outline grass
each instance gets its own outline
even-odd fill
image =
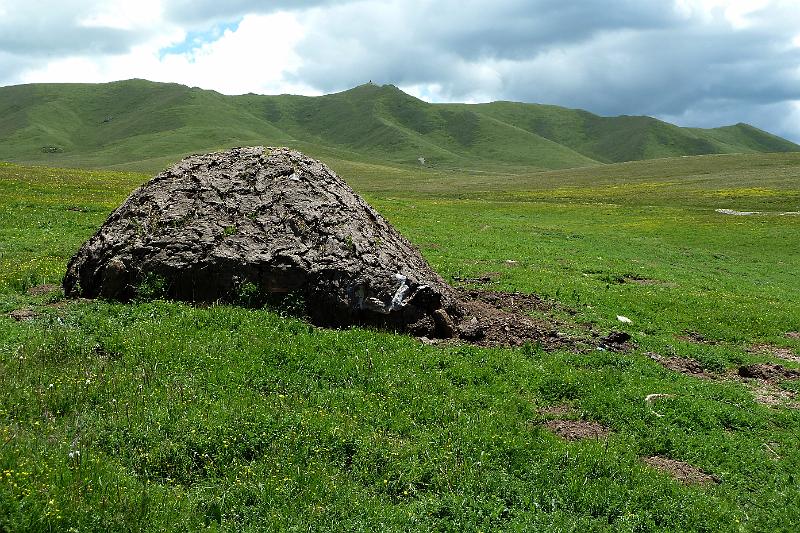
[[[476,105],[430,104],[407,95],[395,87],[366,84],[343,92],[319,97],[242,95],[228,96],[195,88],[136,79],[105,84],[38,84],[0,88],[0,159],[54,166],[105,167],[155,171],[186,154],[242,145],[290,145],[319,158],[371,163],[381,161],[410,168],[419,167],[418,158],[425,157],[427,167],[495,170],[559,169],[590,166],[605,163],[685,155],[721,153],[788,152],[800,150],[798,145],[743,124],[707,130],[682,128],[647,117],[600,117],[587,112],[543,105],[503,102]]]
[[[666,370],[647,357],[645,352],[691,357],[716,373],[747,363],[779,360],[747,351],[754,344],[770,343],[800,351],[800,341],[783,336],[800,328],[799,218],[778,213],[798,210],[798,156],[789,154],[678,158],[570,171],[494,173],[430,170],[423,172],[334,158],[331,163],[414,243],[445,278],[500,272],[493,289],[538,292],[576,310],[575,323],[590,322],[600,331],[625,328],[639,345],[635,352],[547,353],[535,348],[485,349],[468,346],[426,346],[407,336],[357,329],[324,331],[270,309],[250,310],[229,306],[200,307],[161,301],[132,303],[64,301],[59,295],[30,296],[24,291],[33,284],[60,282],[67,258],[146,175],[0,165],[0,530],[287,530],[796,531],[800,524],[799,411],[757,403],[749,387],[731,380],[703,380]],[[569,404],[569,418],[598,421],[614,430],[608,440],[565,442],[544,429],[541,407]],[[644,465],[639,458],[653,454],[683,460],[719,477],[719,485],[685,486]],[[39,314],[32,322],[16,322],[7,313],[26,306]],[[765,212],[759,216],[733,217],[714,212],[721,207]],[[675,395],[658,403],[655,417],[643,399],[651,393]],[[717,342],[700,345],[681,338],[689,330]],[[630,316],[633,324],[621,325],[615,315]]]

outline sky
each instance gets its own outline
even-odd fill
[[[102,82],[134,78],[180,83],[230,94],[323,94],[345,90],[368,81],[390,83],[428,102],[481,102],[504,100],[552,104],[583,109],[602,115],[651,115],[683,126],[710,127],[746,122],[800,143],[800,0],[149,0],[0,0],[0,85],[40,82]]]

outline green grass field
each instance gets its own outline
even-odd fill
[[[786,335],[800,330],[800,216],[785,213],[800,211],[800,154],[759,154],[688,157],[543,172],[515,168],[456,170],[387,166],[330,153],[330,164],[409,238],[444,277],[500,274],[486,289],[534,292],[576,312],[558,317],[605,332],[624,328],[639,346],[632,353],[543,351],[532,345],[517,349],[479,348],[467,345],[427,346],[410,337],[355,328],[341,331],[319,329],[275,311],[219,306],[200,308],[173,302],[66,301],[58,293],[31,297],[26,289],[42,283],[59,283],[69,257],[147,174],[0,165],[0,531],[321,530],[454,531],[797,531],[800,526],[800,413],[796,404],[765,405],[756,400],[756,385],[729,376],[741,365],[765,361],[800,368],[774,354],[800,353],[800,339]],[[607,438],[567,442],[546,429],[544,408],[563,405],[568,419],[600,422],[613,431]],[[719,483],[684,485],[640,460],[655,455],[681,460],[717,477]],[[716,379],[702,379],[663,368],[646,354],[692,359]],[[774,383],[773,398],[800,392],[797,380]],[[37,318],[17,322],[8,313],[31,308]],[[762,212],[751,217],[717,214],[719,208]],[[648,394],[672,395],[646,403]]]

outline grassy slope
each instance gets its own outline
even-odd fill
[[[580,110],[574,110],[553,106],[504,102],[468,106],[460,105],[454,107],[473,109],[476,113],[493,117],[556,142],[598,161],[607,163],[689,155],[735,153],[798,151],[797,145],[748,125],[744,124],[713,129],[682,128],[648,117],[636,116],[602,117]]]
[[[758,405],[747,386],[722,380],[705,381],[664,370],[644,355],[647,351],[694,358],[712,372],[771,357],[747,352],[751,344],[768,342],[800,351],[800,342],[783,335],[800,327],[800,287],[796,282],[800,217],[778,215],[783,210],[800,210],[799,155],[756,155],[670,159],[523,175],[410,171],[362,162],[335,161],[334,165],[414,242],[443,276],[500,272],[496,287],[548,294],[576,310],[575,322],[591,321],[601,330],[619,327],[615,314],[632,317],[628,330],[640,346],[634,354],[541,352],[533,348],[512,350],[425,346],[407,337],[361,330],[323,331],[269,311],[218,307],[204,309],[164,302],[123,305],[26,296],[24,288],[38,282],[59,282],[67,258],[145,175],[0,165],[0,530],[194,530],[207,525],[230,531],[304,529],[622,531],[796,531],[800,522],[799,410]],[[539,407],[569,403],[573,417],[599,421],[615,430],[607,441],[564,442],[542,428]],[[644,466],[637,457],[654,453],[682,459],[720,477],[718,486],[685,487]],[[5,313],[23,306],[33,306],[41,317],[30,323],[15,323]],[[766,211],[758,217],[732,217],[713,212],[718,206]],[[654,417],[642,399],[653,392],[676,395],[654,406],[664,416]],[[718,342],[707,346],[676,338],[692,330]],[[652,284],[621,283],[627,274],[650,279]]]
[[[41,84],[0,88],[0,159],[75,166],[107,167],[116,166],[152,171],[187,153],[248,144],[291,145],[318,157],[367,162],[377,160],[416,166],[418,157],[425,157],[429,166],[486,169],[522,167],[544,169],[570,168],[609,162],[706,153],[798,151],[798,146],[745,125],[706,130],[680,128],[646,117],[604,117],[558,107],[502,102],[481,105],[427,104],[391,86],[365,85],[340,93],[318,97],[241,95],[229,96],[174,84],[159,84],[138,79],[107,84]],[[42,153],[44,147],[54,147],[58,153]]]

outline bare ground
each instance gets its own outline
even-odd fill
[[[546,421],[543,425],[560,437],[572,441],[591,438],[592,439],[599,439],[607,437],[611,433],[610,429],[598,423],[590,421],[578,421],[557,419]]]
[[[699,484],[718,483],[721,481],[716,476],[710,475],[695,467],[682,461],[659,456],[652,456],[650,457],[643,457],[642,461],[649,466],[668,474],[679,482],[686,484]]]
[[[780,406],[796,409],[800,408],[800,404],[796,401],[797,395],[794,391],[786,390],[779,387],[781,382],[800,378],[800,371],[787,368],[779,364],[761,363],[741,366],[736,371],[721,375],[710,373],[705,370],[700,363],[690,358],[674,357],[664,357],[649,351],[648,356],[666,368],[687,375],[709,380],[724,379],[740,382],[749,388],[757,402],[771,407]]]
[[[762,355],[766,355],[796,363],[800,363],[800,356],[796,355],[792,348],[777,346],[769,344],[756,344],[747,349],[750,353]]]

